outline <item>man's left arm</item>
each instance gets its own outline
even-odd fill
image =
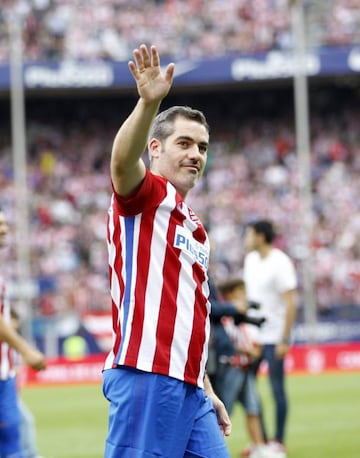
[[[43,354],[27,342],[21,335],[16,332],[11,325],[6,322],[0,314],[0,340],[6,342],[10,347],[15,349],[22,357],[25,364],[36,370],[42,370],[46,368],[46,363],[44,354]]]
[[[224,436],[230,436],[232,427],[231,421],[228,414],[223,402],[220,399],[215,393],[211,384],[209,377],[205,375],[204,385],[204,389],[206,394],[211,400],[214,408],[216,412],[219,426]]]
[[[280,358],[284,358],[290,347],[290,343],[291,331],[296,318],[297,302],[297,289],[293,289],[287,291],[283,293],[283,301],[285,305],[285,320],[284,327],[281,340],[278,344],[276,348],[276,355]]]

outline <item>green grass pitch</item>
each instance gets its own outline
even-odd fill
[[[288,458],[360,458],[360,372],[314,375],[290,375],[286,381],[291,405],[290,406],[287,440],[289,449]],[[107,403],[102,394],[101,385],[88,385],[59,386],[51,387],[24,387],[20,395],[36,417],[39,452],[46,458],[102,458],[107,424]],[[238,458],[240,450],[248,443],[244,427],[242,408],[238,405],[232,418],[233,432],[227,440],[232,458]],[[258,381],[264,404],[267,426],[271,430],[273,410],[267,379],[262,376]]]

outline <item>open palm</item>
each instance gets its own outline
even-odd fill
[[[163,75],[161,70],[159,54],[155,46],[151,46],[150,53],[146,45],[141,45],[139,49],[134,50],[134,58],[135,62],[131,61],[129,63],[129,68],[136,82],[139,95],[145,102],[151,102],[157,100],[162,100],[168,93],[172,84],[174,72],[174,64],[169,64],[166,69]]]

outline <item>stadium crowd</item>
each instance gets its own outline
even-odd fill
[[[79,59],[96,60],[100,59],[127,60],[136,46],[141,42],[157,44],[160,54],[165,57],[192,58],[216,57],[226,53],[257,52],[291,48],[291,17],[288,0],[191,0],[185,1],[163,0],[87,0],[2,0],[0,12],[0,62],[8,61],[9,55],[7,26],[13,19],[14,12],[23,19],[25,48],[24,52],[26,61],[34,61],[66,59]],[[360,0],[314,0],[305,2],[308,28],[307,34],[310,46],[343,45],[360,42]]]
[[[30,216],[31,273],[40,291],[35,301],[35,314],[39,316],[55,316],[71,310],[80,313],[109,310],[107,269],[106,216],[110,196],[109,161],[111,141],[120,123],[128,101],[96,99],[89,102],[34,101],[28,109],[27,138]],[[303,216],[300,212],[298,185],[299,181],[293,118],[286,103],[280,104],[275,100],[267,107],[256,105],[267,98],[246,93],[228,96],[212,94],[211,101],[206,95],[193,104],[204,110],[212,127],[209,165],[201,182],[189,195],[188,201],[206,224],[212,243],[211,270],[215,279],[219,280],[241,272],[244,254],[242,237],[245,226],[253,218],[266,217],[275,221],[281,235],[277,242],[300,264],[304,251],[302,240]],[[312,243],[312,252],[319,311],[326,312],[329,308],[346,304],[360,304],[360,111],[354,98],[335,94],[332,99],[312,114],[311,137],[314,220]],[[9,125],[4,121],[0,125],[0,204],[14,225],[15,196]],[[10,262],[6,267],[11,278],[15,276],[15,264]],[[241,103],[232,103],[236,96]],[[324,103],[324,94],[318,97]],[[15,250],[13,242],[8,249]],[[249,110],[252,104],[257,110]]]

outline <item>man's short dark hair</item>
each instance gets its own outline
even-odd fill
[[[250,228],[251,226],[257,234],[261,234],[263,235],[266,242],[266,243],[271,244],[275,238],[276,234],[272,222],[264,219],[265,220],[258,220],[249,224]]]
[[[206,119],[204,114],[200,111],[192,108],[188,106],[173,106],[168,109],[161,112],[155,117],[154,121],[149,134],[149,139],[154,138],[163,141],[168,137],[174,132],[174,123],[177,117],[182,117],[186,119],[195,121],[205,126],[206,129],[209,133],[209,126]]]

